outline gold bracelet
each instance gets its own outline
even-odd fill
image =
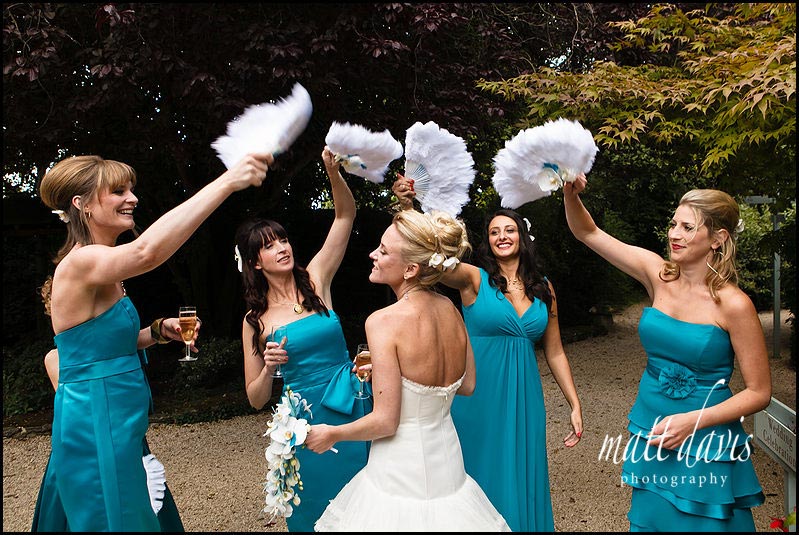
[[[163,322],[166,318],[157,318],[150,326],[150,333],[153,340],[158,344],[168,344],[171,340],[163,336],[161,331],[161,327]]]

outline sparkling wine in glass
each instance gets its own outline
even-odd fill
[[[359,381],[359,390],[353,395],[358,399],[367,399],[371,397],[369,393],[364,391],[364,383],[371,375],[371,369],[361,370],[359,368],[365,365],[371,364],[371,357],[368,344],[359,344],[357,347],[357,351],[354,359],[354,363],[356,367],[356,376]]]
[[[179,322],[181,330],[181,336],[185,345],[185,354],[182,358],[178,359],[181,362],[188,362],[197,360],[197,358],[191,355],[191,344],[194,337],[197,322],[196,307],[192,306],[184,306],[179,308]]]
[[[273,325],[271,329],[270,341],[279,343],[281,348],[285,348],[288,341],[287,334],[287,327],[284,325]],[[272,376],[274,378],[283,378],[280,364],[278,363]]]

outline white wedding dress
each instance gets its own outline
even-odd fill
[[[450,406],[463,378],[450,386],[436,387],[421,385],[403,377],[400,423],[394,436],[373,441],[367,465],[348,483],[330,503],[315,525],[315,531],[510,531],[508,525],[475,481],[465,473],[459,439],[450,415]]]

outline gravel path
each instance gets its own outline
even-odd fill
[[[614,323],[608,335],[566,345],[584,410],[585,432],[581,443],[571,450],[562,446],[562,438],[567,432],[568,408],[540,353],[539,358],[547,406],[549,462],[555,524],[557,531],[627,531],[629,527],[626,517],[631,489],[620,486],[620,466],[598,458],[604,437],[626,436],[626,414],[634,400],[637,384],[646,363],[635,328],[643,305],[637,305],[614,317]],[[262,485],[265,469],[264,450],[267,440],[262,436],[269,414],[263,413],[209,423],[182,425],[152,424],[148,437],[152,450],[165,465],[168,480],[187,531],[233,531],[237,532],[286,531],[284,521],[267,527],[261,512],[263,502]],[[39,485],[49,453],[49,435],[21,434],[3,440],[3,531],[29,531]],[[766,503],[754,510],[757,531],[767,531],[771,516],[783,516],[783,469],[758,447],[753,455],[756,470],[767,497]],[[796,373],[787,367],[788,329],[783,322],[781,358],[771,359],[775,398],[796,410]],[[765,313],[760,316],[771,352],[772,314]],[[734,392],[742,386],[737,371],[731,382]],[[748,432],[753,432],[753,422],[751,416],[743,423]]]

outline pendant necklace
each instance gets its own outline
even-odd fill
[[[299,303],[299,299],[293,303],[289,302],[283,302],[273,301],[273,305],[292,305],[292,308],[295,314],[299,315],[303,313],[305,309],[301,303]],[[299,298],[298,293],[295,289],[295,296]]]
[[[416,291],[425,289],[420,285],[417,285],[413,287],[404,292],[402,299],[407,300],[408,300],[408,295],[413,292]]]

